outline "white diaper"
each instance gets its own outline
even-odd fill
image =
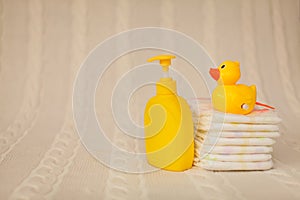
[[[227,155],[234,154],[262,154],[269,153],[273,152],[273,148],[270,146],[220,146],[204,145],[200,145],[200,147],[196,141],[195,143],[195,153],[197,153],[199,155],[204,155],[208,153],[215,154],[223,154]]]
[[[197,121],[201,118],[203,122],[206,118],[210,122],[213,115],[214,121],[214,122],[227,123],[242,123],[263,124],[279,124],[282,120],[278,116],[276,110],[268,109],[263,108],[265,107],[256,106],[254,110],[249,114],[245,115],[241,115],[228,113],[225,113],[214,110],[210,99],[192,99],[188,101],[188,102],[191,108],[193,114],[193,118]]]
[[[278,116],[276,111],[268,109],[261,109],[257,108],[249,114],[245,115],[241,115],[226,113],[222,113],[218,111],[206,110],[199,112],[201,111],[193,111],[193,118],[198,120],[201,119],[201,121],[211,121],[212,116],[213,114],[214,122],[225,123],[234,123],[265,124],[277,124],[281,122],[281,120]]]
[[[234,170],[265,170],[270,169],[273,167],[273,163],[271,159],[267,161],[255,162],[226,162],[218,161],[204,160],[200,160],[202,161],[195,164],[195,165],[203,168],[209,170],[231,171]]]
[[[196,139],[195,140],[198,145],[202,144],[207,145],[227,146],[236,146],[234,145],[241,146],[266,146],[273,145],[275,142],[276,141],[270,138],[224,138],[220,137],[202,136],[196,135]]]
[[[229,155],[215,154],[208,154],[201,159],[203,160],[213,161],[232,162],[251,162],[266,161],[271,159],[273,157],[269,154],[233,154]],[[199,158],[195,157],[194,161],[197,162],[201,161],[200,160]]]
[[[280,130],[279,129],[278,125],[270,124],[247,124],[227,123],[204,123],[200,122],[202,123],[194,124],[194,125],[197,130],[204,131],[243,131],[254,132],[252,131],[259,132],[267,131],[272,132],[277,132]]]
[[[243,131],[245,132],[239,131],[229,131],[215,132],[211,131],[208,135],[208,132],[203,132],[199,130],[199,131],[194,132],[196,137],[198,136],[203,137],[207,135],[207,136],[212,137],[232,138],[276,138],[280,136],[280,133],[278,132],[249,132]]]

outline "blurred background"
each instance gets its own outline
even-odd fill
[[[278,197],[299,197],[300,181],[300,138],[299,134],[300,126],[300,6],[298,0],[189,0],[185,1],[177,0],[44,0],[0,0],[0,155],[0,198],[63,199],[102,198],[129,199],[188,198],[205,197],[204,193],[213,189],[213,198],[251,198],[266,197],[271,192]],[[205,172],[198,176],[191,176],[185,173],[178,175],[166,172],[159,172],[143,175],[122,174],[108,169],[91,157],[80,143],[74,126],[72,112],[72,97],[73,85],[80,66],[90,51],[110,36],[130,29],[143,27],[160,27],[172,29],[183,33],[191,37],[203,46],[215,64],[219,64],[225,60],[236,60],[241,62],[242,77],[240,81],[247,84],[256,84],[258,91],[258,100],[276,107],[283,122],[281,128],[282,135],[274,149],[276,173],[248,175],[243,173],[239,178],[234,174],[227,173],[223,175]],[[99,116],[103,113],[112,120],[104,126],[112,132],[116,131],[111,113],[110,98],[113,87],[123,74],[134,67],[145,63],[149,56],[156,55],[160,51],[146,50],[131,53],[123,56],[111,65],[110,69],[105,73],[96,92],[96,109]],[[201,97],[209,96],[204,80],[195,74],[187,62],[178,57],[174,69],[184,74]],[[145,100],[147,96],[143,95],[145,91],[152,91],[155,87],[148,87],[137,91],[132,97],[129,109],[134,121],[141,125]],[[119,139],[119,145],[131,148],[131,144]],[[254,195],[249,188],[263,188]],[[253,184],[254,177],[259,177],[262,182]],[[175,189],[184,187],[186,190]]]

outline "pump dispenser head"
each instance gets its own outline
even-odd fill
[[[171,64],[171,59],[176,58],[174,55],[159,55],[148,59],[148,62],[152,62],[158,60],[160,61],[160,64],[164,73],[164,77],[160,79],[157,83],[157,93],[160,94],[176,94],[176,83],[173,79],[169,77],[169,68]]]
[[[149,59],[148,58],[148,62],[152,62],[158,60],[160,61],[160,65],[162,66],[162,69],[164,73],[163,77],[165,78],[169,78],[169,68],[171,64],[171,59],[176,58],[174,55],[161,55],[153,57]]]
[[[158,55],[160,56],[156,56],[148,59],[148,62],[152,62],[156,60],[159,60],[164,72],[167,72],[169,69],[170,64],[171,66],[171,59],[176,58],[174,55]]]

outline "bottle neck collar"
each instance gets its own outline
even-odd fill
[[[177,90],[176,83],[172,78],[161,78],[157,83],[156,85],[157,95],[167,95],[174,94],[172,95],[176,94],[175,95],[177,94]]]

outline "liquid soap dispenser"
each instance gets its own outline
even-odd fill
[[[145,144],[148,163],[155,167],[172,171],[183,171],[192,167],[194,156],[194,145],[193,128],[192,113],[185,99],[177,95],[176,82],[171,78],[170,78],[168,73],[171,62],[171,60],[176,57],[172,55],[161,55],[148,59],[148,62],[159,60],[165,76],[156,83],[156,96],[152,97],[146,105],[144,115],[145,137]]]

